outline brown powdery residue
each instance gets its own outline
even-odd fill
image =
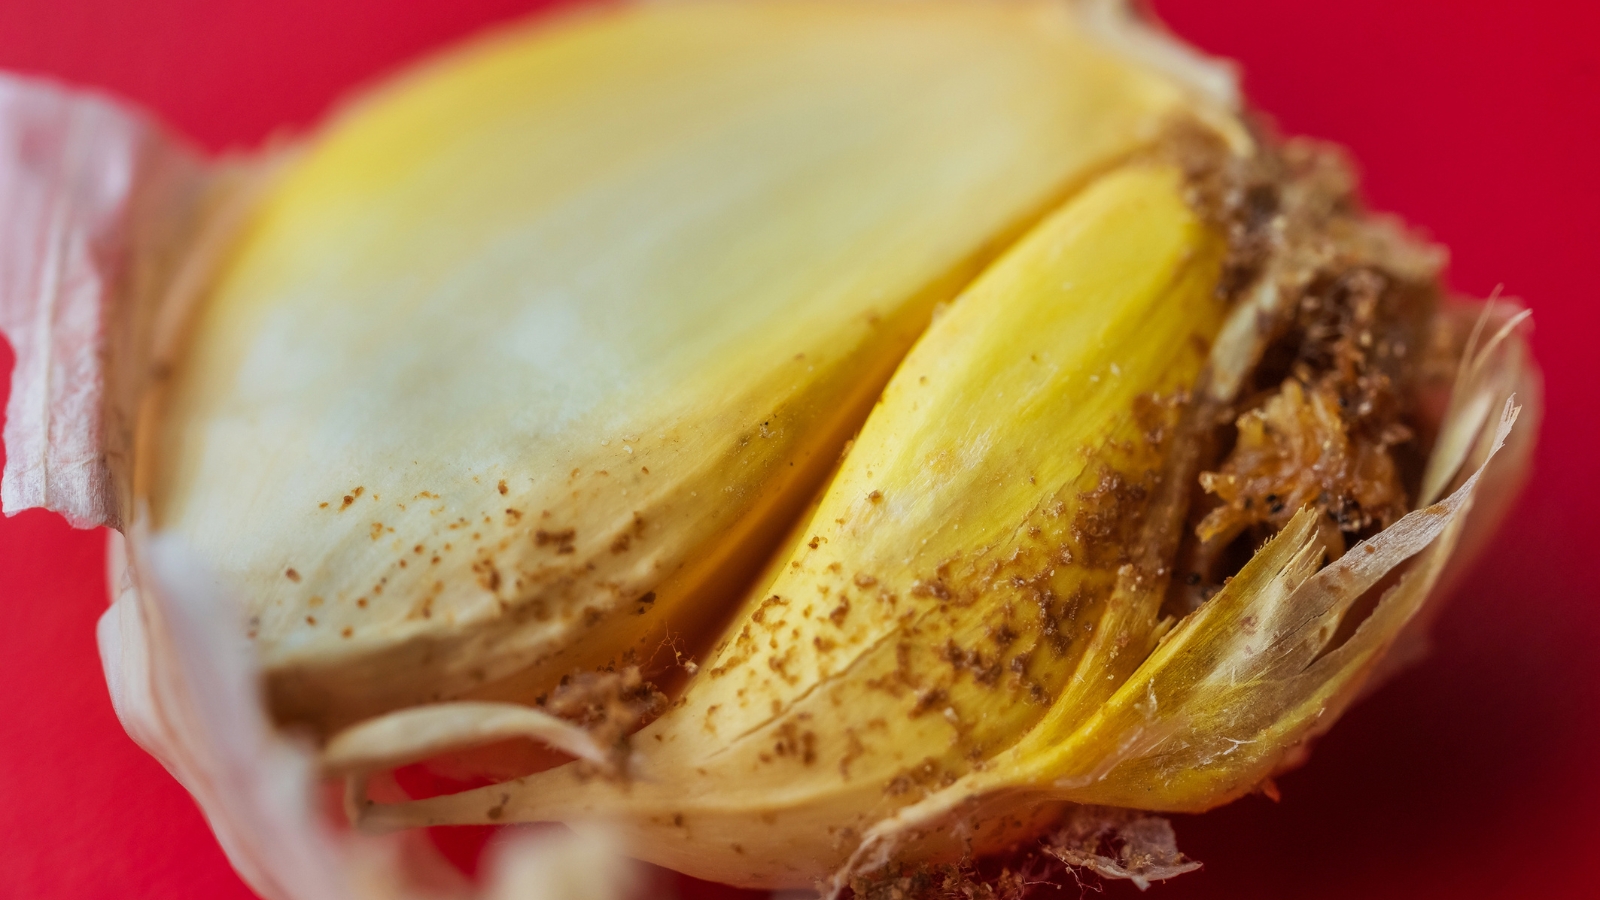
[[[914,702],[909,712],[910,717],[915,718],[937,707],[943,707],[949,703],[950,698],[947,689],[940,687],[934,687],[922,691],[917,694]]]
[[[1137,481],[1120,472],[1105,467],[1095,488],[1079,494],[1077,508],[1071,528],[1072,539],[1076,547],[1075,559],[1088,567],[1104,570],[1114,570],[1134,559],[1142,538],[1142,529],[1152,493],[1151,476]]]
[[[1419,392],[1426,382],[1440,382],[1430,349],[1442,292],[1438,280],[1445,254],[1383,217],[1369,215],[1361,205],[1353,169],[1340,150],[1308,140],[1262,141],[1267,151],[1244,161],[1221,153],[1197,132],[1171,142],[1190,177],[1191,205],[1228,234],[1230,253],[1217,296],[1231,302],[1270,289],[1278,302],[1261,310],[1256,326],[1265,346],[1217,427],[1194,502],[1193,532],[1179,556],[1184,609],[1194,608],[1304,505],[1319,510],[1323,546],[1336,558],[1352,538],[1363,539],[1406,512],[1429,448],[1419,426]]]
[[[839,769],[841,777],[847,780],[850,778],[850,768],[853,762],[865,754],[866,749],[857,732],[854,728],[847,728],[845,732],[847,740],[846,750],[839,760]]]
[[[638,666],[629,666],[617,671],[580,672],[563,677],[560,683],[549,695],[539,698],[537,702],[545,711],[576,724],[590,732],[598,744],[611,750],[608,765],[594,770],[592,763],[578,764],[611,777],[625,777],[630,735],[640,726],[666,709],[668,699],[651,683],[644,680]]]
[[[1336,557],[1344,548],[1343,534],[1354,535],[1390,525],[1407,511],[1406,493],[1395,462],[1384,442],[1365,440],[1346,429],[1337,395],[1324,384],[1308,390],[1299,380],[1291,379],[1262,406],[1239,417],[1238,440],[1232,452],[1217,471],[1202,473],[1201,486],[1220,501],[1197,526],[1197,534],[1207,548],[1220,548],[1254,526],[1267,526],[1272,533],[1282,529],[1302,507],[1311,506],[1324,513],[1325,542]]]
[[[969,673],[977,684],[987,687],[995,685],[1000,679],[1003,669],[998,657],[986,660],[978,649],[964,650],[952,638],[939,652],[940,657],[951,666],[955,674]]]
[[[494,592],[498,590],[502,582],[502,576],[491,559],[483,558],[473,562],[472,569],[481,588],[490,592]]]
[[[850,604],[848,598],[841,598],[837,606],[829,612],[827,618],[835,627],[840,627],[848,616],[850,611]]]
[[[807,767],[816,763],[816,734],[809,730],[801,730],[796,722],[788,721],[778,728],[773,754],[779,758],[793,758]]]
[[[575,552],[575,529],[568,528],[566,529],[554,530],[538,529],[535,533],[535,546],[540,547],[553,547],[558,555],[570,554]]]
[[[1216,584],[1236,567],[1234,543],[1259,546],[1305,506],[1318,510],[1321,541],[1331,559],[1339,557],[1348,544],[1385,528],[1407,512],[1427,450],[1417,438],[1418,395],[1430,369],[1428,344],[1440,292],[1424,252],[1407,238],[1387,233],[1382,226],[1362,219],[1330,231],[1341,239],[1323,237],[1293,285],[1283,288],[1291,299],[1276,321],[1262,325],[1273,336],[1239,403],[1232,446],[1217,466],[1200,476],[1208,509],[1195,527],[1196,543],[1183,563],[1194,579]],[[1293,260],[1295,248],[1280,250]],[[1293,209],[1284,214],[1293,224]]]
[[[943,769],[935,758],[927,757],[916,765],[903,771],[888,782],[883,792],[888,796],[900,796],[917,789],[927,793],[949,786],[957,780],[955,773]]]

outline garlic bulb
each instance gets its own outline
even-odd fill
[[[372,91],[303,143],[253,160],[207,161],[115,103],[16,80],[0,83],[0,199],[18,212],[0,251],[15,277],[0,289],[0,326],[18,348],[4,485],[7,511],[39,504],[128,535],[101,647],[122,720],[196,794],[245,877],[272,897],[469,895],[473,890],[402,836],[357,833],[328,809],[327,790],[344,779],[350,817],[365,831],[459,822],[556,821],[603,827],[569,854],[539,841],[507,854],[502,884],[616,851],[733,884],[868,891],[884,873],[1004,851],[1087,809],[1203,810],[1260,786],[1380,674],[1386,651],[1412,634],[1462,542],[1489,527],[1526,463],[1538,384],[1508,305],[1463,306],[1440,296],[1437,253],[1356,204],[1347,170],[1330,151],[1266,136],[1240,112],[1229,75],[1108,2],[699,0],[590,10],[489,35]],[[401,765],[510,739],[533,739],[578,761],[454,796],[406,802],[367,796],[373,777]],[[1181,858],[1133,869],[1087,852],[1074,863],[1145,881],[1186,870]]]

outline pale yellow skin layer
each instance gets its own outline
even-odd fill
[[[1108,655],[1136,665],[1154,646],[1151,628],[1106,632],[1118,619],[1111,600],[1130,535],[1150,503],[1154,478],[1170,448],[1175,406],[1139,412],[1142,400],[1194,386],[1226,310],[1215,293],[1226,242],[1185,204],[1182,178],[1171,168],[1139,165],[1106,176],[1042,222],[941,314],[898,369],[813,514],[748,598],[734,625],[674,709],[633,737],[635,764],[625,785],[586,777],[572,766],[456,796],[369,811],[373,824],[604,819],[632,836],[636,855],[704,878],[750,886],[807,886],[840,868],[872,824],[1003,754],[1046,716],[1055,700],[1083,695],[1082,716],[1095,709]],[[1024,830],[1053,808],[1044,801],[1015,805],[997,827]],[[1115,475],[1126,485],[1109,505],[1100,487]]]
[[[930,314],[1017,233],[1095,172],[1149,143],[1174,111],[1194,104],[1174,82],[1108,54],[1084,34],[1067,3],[784,1],[640,4],[500,34],[397,81],[340,118],[293,161],[228,258],[145,422],[137,489],[157,533],[176,534],[212,566],[218,591],[246,607],[278,714],[328,727],[420,701],[469,695],[530,699],[574,667],[655,656],[664,634],[722,612],[799,511]],[[899,460],[896,488],[859,515],[938,517],[923,564],[962,545],[939,487],[989,440],[989,415],[947,456]],[[1026,465],[1043,483],[1070,484],[1081,461],[1064,452]],[[1025,491],[1013,459],[1001,483],[967,486],[1011,510]],[[1067,351],[1056,345],[1017,358],[1018,374],[1065,364]],[[714,727],[738,734],[748,713],[726,702]],[[878,634],[862,614],[847,629],[860,642]],[[1030,429],[1054,410],[1017,409]],[[835,665],[800,649],[795,667]],[[884,580],[912,571],[883,559]]]

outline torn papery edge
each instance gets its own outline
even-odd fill
[[[112,434],[124,420],[106,415],[109,322],[123,311],[135,271],[131,250],[146,230],[138,222],[158,193],[180,202],[198,186],[202,171],[196,155],[162,135],[152,123],[96,95],[70,91],[39,80],[0,77],[0,237],[0,329],[12,344],[16,358],[4,435],[7,457],[0,489],[0,501],[9,515],[34,506],[57,510],[75,527],[120,524],[119,498],[110,456],[126,456],[127,443]]]
[[[227,225],[273,165],[266,157],[241,166],[207,161],[147,117],[110,99],[37,80],[0,74],[0,297],[0,328],[17,356],[4,435],[7,453],[0,494],[7,515],[37,507],[59,512],[75,527],[128,528],[134,540],[111,534],[112,603],[96,630],[114,710],[131,737],[163,764],[197,801],[232,864],[255,891],[270,900],[619,900],[633,891],[634,869],[607,835],[513,834],[495,843],[484,887],[470,885],[429,847],[422,832],[371,838],[335,826],[311,747],[272,727],[262,707],[256,659],[233,601],[219,595],[204,565],[172,538],[146,532],[148,516],[132,514],[129,499],[134,422],[158,347],[176,337],[185,310],[202,289],[204,271],[225,244]]]
[[[333,828],[319,799],[321,782],[312,748],[272,728],[260,704],[254,653],[230,604],[216,602],[213,583],[202,566],[173,537],[140,535],[132,559],[121,536],[113,536],[111,563],[118,596],[97,630],[114,708],[130,734],[170,771],[196,799],[229,859],[254,890],[270,900],[514,900],[612,900],[626,896],[636,882],[632,865],[618,862],[622,850],[608,834],[527,833],[500,843],[489,862],[488,886],[478,890],[424,847],[421,831],[379,838]]]

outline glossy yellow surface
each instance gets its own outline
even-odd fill
[[[1069,3],[763,1],[640,4],[593,11],[496,35],[385,85],[308,143],[259,210],[206,300],[145,432],[138,488],[159,533],[175,533],[213,566],[219,592],[246,606],[278,715],[327,727],[420,701],[468,695],[531,698],[573,667],[653,659],[666,629],[691,630],[726,610],[812,492],[937,303],[950,299],[1001,247],[1094,172],[1148,143],[1193,98],[1166,77],[1113,55],[1083,31]],[[961,464],[901,458],[884,512],[926,518],[953,501],[926,476]],[[1039,458],[1010,462],[1063,478],[1076,461]],[[947,401],[975,410],[988,398],[954,389]],[[1058,347],[1035,370],[1070,365]],[[1030,429],[1050,410],[1019,410]]]
[[[940,315],[898,369],[810,519],[794,534],[679,704],[634,737],[634,780],[622,787],[585,778],[570,767],[456,796],[370,812],[378,824],[605,818],[635,836],[633,853],[701,877],[752,886],[807,886],[840,867],[870,825],[1014,748],[1107,652],[1098,626],[1114,620],[1113,593],[1152,503],[1180,404],[1160,402],[1194,386],[1226,309],[1215,293],[1226,242],[1186,205],[1181,177],[1167,167],[1136,165],[1104,176],[1037,226]],[[1154,641],[1153,620],[1109,647],[1138,663]],[[1012,810],[1023,819],[1050,809],[1036,805]]]

